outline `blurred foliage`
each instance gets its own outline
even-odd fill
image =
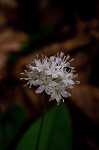
[[[20,128],[24,122],[26,118],[26,115],[24,111],[20,106],[16,105],[13,105],[9,106],[5,112],[0,113],[0,150],[4,150],[10,143],[16,135],[18,132]]]
[[[39,50],[40,46],[41,48],[44,41],[45,38],[46,40],[46,36],[47,37],[54,31],[54,27],[53,26],[49,26],[42,29],[42,30],[38,32],[31,35],[29,35],[28,41],[24,44],[23,45],[19,51],[20,52],[15,53],[12,55],[11,56],[9,62],[12,63],[19,57],[21,56],[25,56],[35,52],[38,50]]]
[[[57,106],[45,114],[45,116],[42,130],[40,140],[39,146],[39,150],[70,150],[71,148],[71,134],[72,128],[71,124],[70,115],[67,106],[63,103],[58,106]],[[33,123],[27,131],[19,143],[16,149],[17,150],[34,150],[36,145],[37,137],[40,124],[41,118],[37,121],[38,122]]]

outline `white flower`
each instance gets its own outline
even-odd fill
[[[66,93],[65,87],[61,84],[59,84],[59,85],[52,88],[51,91],[51,99],[50,97],[49,101],[56,99],[57,103],[59,104],[62,99],[64,103],[64,101],[63,97],[68,98],[66,97],[71,96],[67,91]]]
[[[73,86],[75,83],[74,79],[73,81],[74,76],[73,72],[67,73],[69,72],[65,73],[61,76],[62,81],[65,85],[65,86],[69,88],[73,88]]]
[[[25,73],[20,73],[26,75],[28,77],[24,78],[19,78],[22,80],[23,79],[28,80],[27,84],[23,85],[25,86],[29,85],[29,87],[30,89],[32,85],[37,86],[37,81],[39,78],[37,71],[35,70],[31,72],[29,72],[25,70]]]
[[[47,66],[49,67],[45,70],[46,75],[52,75],[52,78],[56,78],[60,76],[59,75],[63,72],[61,70],[61,66],[57,66],[56,62],[52,61],[50,65],[51,66]]]
[[[70,66],[71,61],[73,61],[73,59],[69,60],[70,56],[68,55],[67,57],[63,55],[65,54],[61,52],[60,55],[58,52],[56,56],[52,56],[49,58],[45,56],[42,56],[41,60],[40,58],[39,60],[37,55],[37,59],[35,59],[33,63],[35,65],[30,65],[26,67],[28,67],[28,71],[25,70],[25,73],[21,73],[27,76],[26,78],[22,78],[20,79],[24,79],[28,81],[26,85],[29,85],[30,89],[32,85],[37,86],[38,86],[37,90],[34,92],[38,93],[42,93],[44,91],[49,95],[52,97],[48,100],[50,101],[56,99],[58,105],[61,100],[65,101],[64,100],[63,98],[66,98],[71,95],[65,90],[68,88],[73,88],[75,84],[77,84],[80,82],[73,79],[77,77],[77,75],[75,72],[74,68]]]
[[[42,59],[35,59],[33,63],[35,64],[35,66],[31,66],[33,70],[34,69],[38,70],[38,72],[39,72],[43,71],[47,69],[48,66],[49,68],[49,64],[48,59],[45,55],[45,58],[42,54]]]
[[[47,75],[43,72],[41,72],[40,75],[40,77],[37,81],[37,85],[39,86],[36,91],[36,93],[42,93],[45,89],[45,91],[49,96],[50,94],[50,87],[56,86],[57,84],[58,83],[54,82],[52,76],[45,76]]]

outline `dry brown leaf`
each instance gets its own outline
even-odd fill
[[[90,41],[88,37],[84,37],[82,38],[76,38],[69,40],[67,40],[61,43],[56,43],[49,45],[44,48],[43,49],[43,50],[38,52],[39,58],[43,55],[47,55],[48,57],[52,55],[56,55],[57,52],[61,52],[61,51],[65,53],[67,56],[72,50],[73,52],[74,48],[79,48],[77,47],[82,46],[88,44]],[[19,59],[17,64],[16,65],[15,75],[19,77],[20,72],[23,72],[24,69],[27,64],[31,63],[31,61],[32,61],[36,58],[36,54],[31,55],[26,57],[21,57],[21,59]],[[74,63],[74,67],[76,64],[76,69],[77,69],[84,64],[85,66],[85,63],[89,61],[89,58],[86,58],[89,57],[89,52],[87,56],[86,55],[86,53],[81,53],[77,55],[77,57],[74,62],[78,62],[76,63]],[[76,60],[79,59],[79,62]],[[80,60],[81,58],[82,60],[82,61]]]
[[[99,124],[99,88],[94,86],[88,85],[80,85],[78,86],[72,90],[72,95],[71,99],[84,113],[97,123]]]
[[[2,31],[0,35],[0,51],[10,53],[11,52],[15,52],[19,51],[21,46],[22,46],[22,44],[26,42],[27,38],[27,34],[25,32],[21,32],[11,29],[7,29],[3,31]]]

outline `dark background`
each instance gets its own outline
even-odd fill
[[[51,0],[10,0],[1,0],[0,3],[0,109],[2,113],[12,104],[16,105],[17,104],[21,106],[26,112],[27,116],[27,120],[24,126],[20,131],[21,131],[13,140],[9,146],[11,150],[11,145],[15,146],[19,139],[27,128],[33,121],[39,117],[42,109],[43,99],[43,95],[39,98],[32,89],[27,88],[22,86],[24,84],[20,80],[21,75],[19,74],[25,69],[25,65],[30,63],[35,57],[35,53],[38,53],[40,57],[42,54],[46,54],[48,57],[62,51],[67,55],[69,54],[70,56],[75,58],[72,64],[75,68],[79,75],[78,79],[81,83],[73,89],[72,93],[72,97],[66,101],[67,104],[70,110],[73,122],[73,150],[85,150],[83,149],[92,150],[99,150],[99,137],[99,127],[98,129],[99,121],[99,1],[97,0],[92,1],[88,0],[84,1],[82,0],[78,1]],[[56,102],[49,103],[49,107],[56,105]]]

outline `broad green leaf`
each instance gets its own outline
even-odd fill
[[[26,116],[25,113],[21,107],[16,105],[14,105],[10,106],[4,113],[1,113],[0,118],[0,150],[4,150],[9,144],[14,137],[17,133],[25,120]]]
[[[68,109],[64,103],[63,103],[58,106],[57,106],[48,112],[47,112],[45,116],[42,130],[41,135],[39,146],[39,150],[70,150],[71,148],[71,121]],[[24,135],[22,139],[20,141],[16,149],[17,150],[35,150],[36,143],[37,139],[38,132],[41,119],[40,119],[33,124],[30,127]]]

